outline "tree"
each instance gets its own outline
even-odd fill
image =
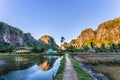
[[[44,48],[40,45],[35,45],[34,47],[33,45],[32,52],[37,53],[43,52],[44,50]]]
[[[83,48],[84,52],[86,52],[90,49],[89,48],[88,46],[84,46]]]
[[[61,40],[60,42],[63,43],[65,39],[62,35]]]
[[[120,43],[116,46],[118,46],[118,51],[120,51]]]
[[[106,52],[106,49],[104,44],[102,44],[100,48],[102,52]]]
[[[75,47],[71,45],[65,49],[68,51],[73,52],[75,51]]]
[[[91,43],[91,47],[93,50],[94,47],[94,43],[92,41]]]
[[[110,51],[113,52],[118,52],[117,49],[117,45],[113,44],[110,46]]]
[[[12,52],[14,48],[14,47],[9,44],[10,43],[4,43],[6,42],[2,43],[4,42],[0,42],[0,52],[4,53],[7,52]]]
[[[65,38],[62,36],[60,41],[62,45],[62,43],[64,42]],[[60,49],[59,47],[59,51],[60,53]]]

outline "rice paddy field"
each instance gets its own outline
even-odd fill
[[[98,55],[92,55],[94,54],[90,55],[88,54],[86,55],[79,55],[74,57],[76,60],[86,65],[87,66],[88,66],[95,72],[101,73],[108,77],[109,79],[110,80],[120,80],[120,54],[114,54],[116,55],[111,54],[113,55],[108,54]]]
[[[120,80],[120,66],[116,66],[112,65],[114,66],[94,66],[93,69],[97,72],[101,72],[105,74],[107,77],[108,75],[111,80]]]

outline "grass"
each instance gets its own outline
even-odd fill
[[[29,54],[25,53],[26,54],[22,53],[16,53],[18,54],[14,53],[0,53],[0,56],[33,56],[37,55],[46,56],[62,56],[64,54],[58,54],[48,53],[50,54],[44,53],[29,53],[31,54],[27,53]]]
[[[22,54],[10,53],[0,53],[0,56],[32,56],[37,54]]]
[[[94,70],[98,72],[102,72],[103,73],[111,78],[111,80],[120,80],[120,66],[96,66],[95,65]]]
[[[98,64],[105,63],[103,64],[108,63],[114,64],[115,63],[120,63],[120,55],[79,55],[79,57],[78,55],[76,59],[79,61],[87,63],[96,64]]]
[[[76,72],[78,79],[79,80],[91,80],[87,73],[86,74],[80,66],[79,63],[75,60],[69,55],[69,57]]]
[[[61,61],[60,66],[57,73],[55,78],[53,79],[56,80],[62,80],[63,78],[63,72],[65,67],[66,61],[65,55],[64,55],[62,60]]]

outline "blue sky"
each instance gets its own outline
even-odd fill
[[[63,35],[68,43],[71,39],[77,38],[78,35],[80,35],[81,31],[85,29],[90,27],[91,28],[94,30],[96,30],[99,24],[105,21],[113,19],[117,17],[120,17],[120,0],[0,0],[0,21],[5,22],[6,22],[11,25],[15,26],[19,28],[25,32],[29,32],[37,39],[38,39],[43,35],[47,34],[52,36],[59,45],[60,43],[60,37]]]

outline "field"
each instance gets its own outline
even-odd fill
[[[100,73],[106,74],[105,75],[109,78],[111,79],[109,80],[120,80],[120,54],[88,54],[84,55],[79,55],[74,57],[77,61],[85,63],[86,66],[92,66],[91,69],[92,67],[93,71]]]
[[[96,54],[85,54],[83,55],[84,54],[75,56],[75,59],[81,62],[90,63],[96,64],[105,63],[120,63],[120,54],[98,54],[100,55]]]
[[[101,72],[105,74],[111,78],[113,80],[120,80],[120,66],[94,66],[94,70],[98,72]]]

